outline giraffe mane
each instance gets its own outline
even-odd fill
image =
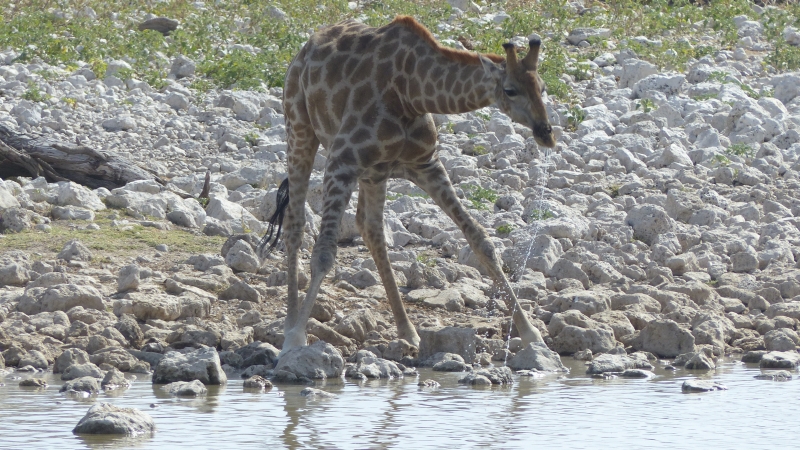
[[[462,63],[478,65],[480,62],[479,53],[460,50],[442,46],[434,37],[428,29],[410,16],[404,15],[397,15],[392,24],[399,24],[404,26],[413,32],[441,54],[450,60]],[[505,62],[505,58],[495,54],[488,53],[481,55],[498,64]]]

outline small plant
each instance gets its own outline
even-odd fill
[[[697,95],[693,97],[692,98],[697,101],[704,101],[718,98],[718,94],[714,93],[707,93],[705,94]]]
[[[455,129],[455,124],[451,122],[449,122],[443,126],[445,127],[445,128],[449,134],[455,134],[454,127]]]
[[[97,78],[104,78],[107,68],[107,63],[100,59],[93,59],[89,61],[90,68]]]
[[[70,97],[64,97],[66,98],[62,98],[62,101],[73,109],[77,108],[77,103],[78,103],[77,99]]]
[[[478,111],[480,112],[475,112],[475,115],[479,117],[485,121],[490,121],[491,119],[491,115],[487,113],[482,112]]]
[[[498,234],[503,235],[507,235],[511,233],[514,229],[514,226],[510,224],[506,224],[499,226],[496,230]]]
[[[259,138],[259,135],[255,132],[249,132],[251,133],[247,133],[244,137],[245,141],[251,146],[256,146],[258,142]]]
[[[715,154],[713,158],[712,159],[712,163],[718,166],[727,166],[729,165],[731,161],[730,160],[726,155],[722,154]]]
[[[475,145],[473,148],[473,153],[476,155],[484,155],[488,153],[484,145]]]
[[[619,196],[619,191],[621,187],[622,186],[618,184],[614,184],[610,186],[609,187],[609,195],[613,198],[615,198]]]
[[[23,93],[22,98],[26,100],[37,102],[44,102],[51,97],[47,94],[42,92],[39,88],[37,84],[32,81],[28,81],[28,89]]]
[[[497,193],[490,189],[486,189],[476,185],[467,185],[462,187],[466,194],[469,201],[471,202],[474,209],[485,210],[491,209],[486,204],[486,202],[493,204],[497,201],[498,197]]]
[[[582,107],[577,105],[573,105],[566,110],[565,115],[568,123],[567,126],[568,131],[575,131],[580,123],[586,118],[586,114]]]
[[[427,267],[435,267],[437,263],[436,262],[431,256],[425,254],[421,254],[417,256],[416,260],[421,264]]]
[[[189,87],[192,89],[197,91],[201,93],[206,93],[214,88],[214,84],[210,81],[206,79],[202,78],[196,78],[190,83]]]
[[[556,216],[548,210],[537,209],[533,209],[528,216],[529,221],[547,220]]]
[[[753,148],[746,144],[742,143],[736,143],[731,145],[726,149],[724,153],[729,156],[735,156],[743,158],[751,158],[755,156],[755,152]]]
[[[641,109],[646,115],[652,111],[657,108],[656,107],[655,103],[652,99],[644,98],[636,103],[636,110]]]

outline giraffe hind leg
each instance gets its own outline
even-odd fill
[[[413,345],[419,346],[420,340],[418,333],[408,317],[399,292],[388,255],[384,230],[383,212],[386,194],[386,181],[374,184],[361,180],[360,184],[356,222],[357,226],[373,258],[384,286],[389,304],[394,316],[399,338],[404,339]]]

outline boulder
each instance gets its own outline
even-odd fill
[[[493,368],[481,369],[469,373],[458,381],[461,384],[480,386],[497,385],[508,385],[513,384],[512,371],[507,367],[495,367]]]
[[[476,352],[475,347],[475,330],[471,328],[449,327],[440,327],[436,328],[423,328],[418,330],[420,338],[419,359],[424,360],[429,358],[436,353],[453,353],[461,356],[466,363],[470,363],[474,360]]]
[[[82,349],[72,348],[71,349],[67,349],[58,356],[53,366],[53,373],[62,373],[70,366],[74,364],[85,364],[90,362],[88,353]]]
[[[602,354],[594,358],[591,362],[586,372],[587,374],[620,373],[632,369],[653,370],[653,367],[645,357],[638,357],[642,354],[635,354],[631,356],[626,355],[608,354]]]
[[[553,340],[552,349],[560,354],[571,354],[588,349],[595,353],[603,353],[608,352],[616,347],[613,329],[609,326],[591,319],[587,317],[579,311],[570,310],[563,313],[557,313],[553,315],[548,326],[548,333]]]
[[[173,351],[166,353],[155,368],[152,379],[153,384],[164,384],[179,381],[189,381],[198,380],[207,385],[223,385],[227,383],[227,377],[221,366],[220,360],[216,349],[207,347],[183,353]]]
[[[17,306],[18,311],[31,315],[37,314],[41,312],[67,311],[74,307],[79,306],[88,309],[104,311],[105,307],[102,294],[92,286],[72,284],[61,284],[46,288],[31,288],[21,297]]]
[[[351,378],[361,378],[362,375],[367,378],[382,379],[403,378],[403,373],[394,362],[379,358],[374,354],[366,350],[359,350],[356,354],[356,363],[348,368],[346,373],[346,377]]]
[[[363,309],[344,317],[334,328],[335,331],[342,335],[355,340],[362,343],[366,338],[367,333],[377,328],[377,321],[373,313],[369,310]]]
[[[533,370],[547,372],[557,372],[568,371],[562,363],[559,354],[551,350],[544,343],[532,343],[515,354],[508,362],[508,367],[514,370]]]
[[[92,253],[79,241],[76,238],[67,242],[59,254],[58,252],[57,258],[69,261],[91,261],[92,257]]]
[[[248,390],[253,390],[251,389],[260,390],[267,390],[273,387],[272,383],[264,377],[258,375],[254,375],[244,380],[243,385],[243,389]]]
[[[659,319],[648,323],[631,344],[638,350],[654,353],[658,356],[668,358],[677,356],[681,354],[694,351],[695,339],[691,332],[679,326],[675,321],[667,319]]]
[[[100,403],[91,407],[86,414],[79,422],[73,430],[73,433],[80,434],[117,434],[130,435],[149,434],[155,432],[155,424],[150,416],[138,410],[130,408],[121,408],[108,403]]]
[[[73,364],[66,368],[61,375],[61,379],[66,381],[71,380],[88,377],[102,379],[104,375],[101,369],[93,363],[88,362],[83,364]]]
[[[207,389],[201,381],[197,380],[194,380],[190,382],[180,381],[170,383],[163,386],[162,388],[169,393],[169,395],[180,397],[196,397],[206,395]]]
[[[635,238],[639,239],[649,245],[654,244],[658,236],[673,230],[674,226],[673,220],[669,216],[662,206],[651,204],[644,204],[635,206],[631,208],[625,218],[625,223],[633,228]]]
[[[87,376],[68,381],[62,386],[59,392],[81,392],[91,394],[96,394],[101,390],[100,385],[100,379],[91,376]]]
[[[789,351],[783,352],[774,351],[764,354],[760,361],[760,367],[763,369],[796,369],[800,363],[800,355],[795,351]]]
[[[705,380],[693,379],[691,380],[687,380],[683,383],[681,388],[684,393],[692,393],[707,392],[719,390],[727,390],[727,387],[717,382],[710,380]]]
[[[344,360],[338,350],[330,344],[320,341],[318,341],[309,346],[298,347],[290,350],[282,355],[275,369],[276,372],[281,371],[287,372],[293,374],[298,378],[302,377],[310,379],[315,379],[338,378],[342,373],[344,366]]]

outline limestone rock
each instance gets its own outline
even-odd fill
[[[218,353],[214,348],[202,348],[182,354],[174,351],[166,353],[155,368],[152,380],[154,384],[164,384],[176,381],[189,381],[198,380],[207,385],[223,385],[227,383],[227,376],[222,369]]]
[[[79,422],[73,430],[73,433],[80,434],[115,434],[132,435],[147,434],[155,432],[155,424],[150,416],[138,410],[130,408],[121,408],[108,403],[98,403],[90,408],[87,413]]]
[[[344,361],[338,350],[333,346],[322,341],[317,341],[311,345],[295,348],[288,351],[281,357],[275,369],[276,372],[280,370],[291,373],[298,377],[304,377],[310,379],[315,379],[338,378],[342,373],[344,366]]]

